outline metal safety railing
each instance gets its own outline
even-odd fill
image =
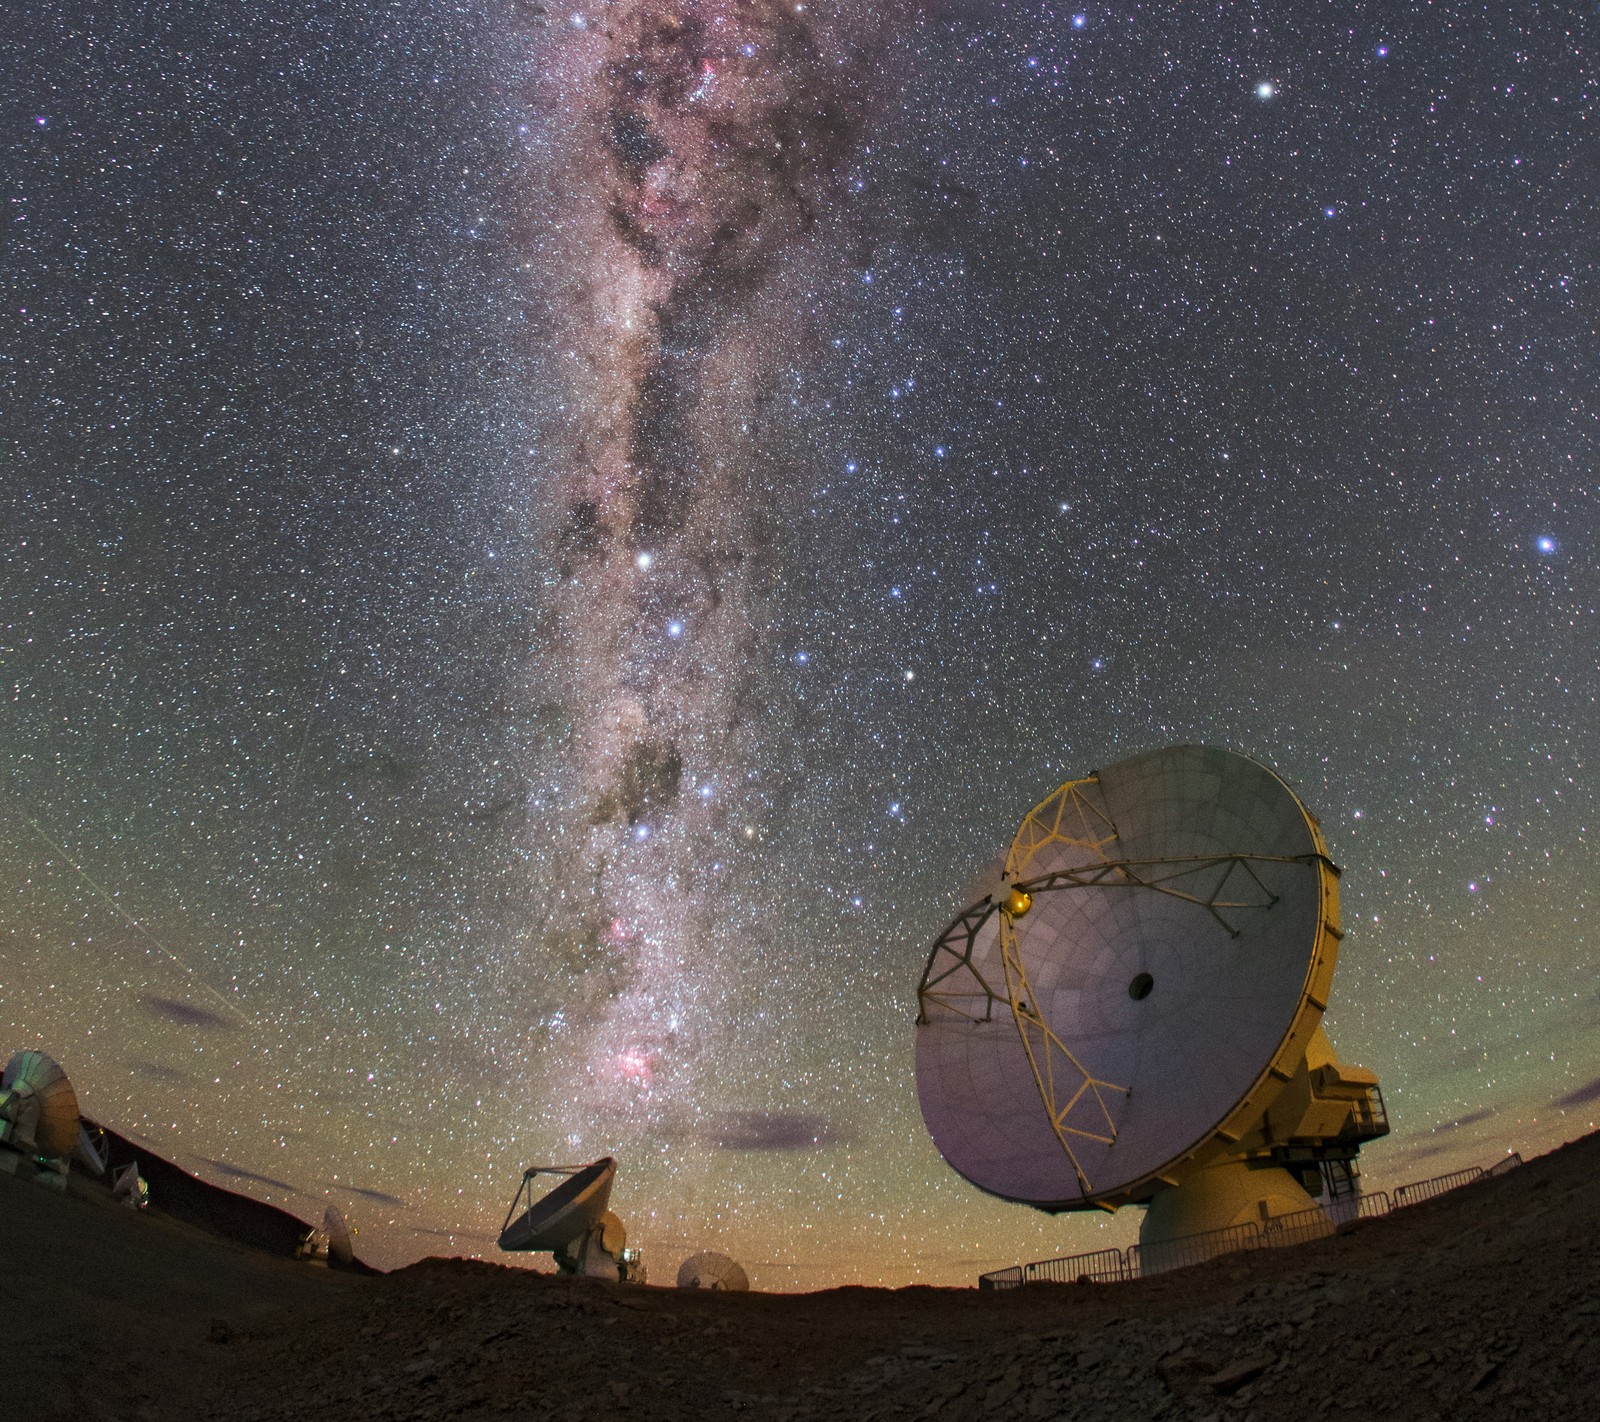
[[[1039,1261],[1033,1264],[1022,1266],[1023,1282],[1076,1282],[1085,1279],[1095,1282],[1111,1282],[1131,1278],[1126,1252],[1121,1249],[1111,1248],[1061,1259]]]
[[[1017,1288],[1029,1283],[1119,1282],[1128,1281],[1198,1264],[1223,1255],[1258,1249],[1289,1247],[1329,1237],[1359,1219],[1375,1218],[1440,1196],[1479,1179],[1501,1175],[1523,1163],[1520,1155],[1512,1153],[1488,1169],[1474,1167],[1381,1191],[1345,1197],[1305,1211],[1152,1244],[1107,1249],[1013,1266],[981,1275],[978,1288],[990,1291]]]
[[[1442,1195],[1463,1185],[1471,1183],[1483,1177],[1484,1171],[1479,1167],[1471,1167],[1438,1177],[1397,1187],[1393,1193],[1395,1207],[1401,1207],[1419,1203]]]
[[[1149,1245],[1135,1244],[1127,1249],[1130,1277],[1141,1277],[1187,1267],[1227,1254],[1256,1247],[1260,1231],[1254,1222],[1162,1241]]]
[[[1288,1247],[1332,1236],[1349,1219],[1341,1219],[1332,1211],[1314,1207],[1309,1210],[1269,1218],[1259,1226],[1259,1237],[1255,1246],[1269,1248]]]

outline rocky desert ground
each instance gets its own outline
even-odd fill
[[[432,1259],[378,1278],[331,1272],[256,1252],[150,1210],[137,1215],[83,1190],[64,1196],[0,1175],[0,1300],[9,1319],[4,1413],[45,1422],[194,1418],[233,1422],[321,1422],[333,1419],[562,1419],[643,1418],[880,1419],[1381,1418],[1594,1417],[1600,1410],[1600,1136],[1585,1138],[1511,1172],[1298,1248],[1239,1255],[1147,1281],[1037,1286],[1011,1291],[846,1288],[806,1295],[702,1294],[565,1279],[465,1260]]]

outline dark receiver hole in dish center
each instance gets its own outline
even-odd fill
[[[1153,977],[1148,973],[1140,973],[1131,980],[1128,987],[1128,994],[1134,1001],[1140,1001],[1148,997],[1153,989],[1154,983]]]

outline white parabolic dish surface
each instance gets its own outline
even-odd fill
[[[992,911],[977,932],[970,961],[940,985],[956,994],[979,978],[1001,994],[987,1022],[971,1020],[975,999],[925,995],[917,1036],[916,1071],[921,1108],[931,1136],[950,1166],[984,1191],[1018,1202],[1070,1210],[1129,1186],[1185,1155],[1223,1121],[1264,1073],[1301,1011],[1321,923],[1321,839],[1301,802],[1273,772],[1242,755],[1209,747],[1172,747],[1122,761],[1077,786],[1101,845],[1050,839],[1017,875],[1032,885],[1055,871],[1110,862],[1131,867],[1106,873],[1102,884],[1041,890],[1013,926],[1036,1011],[1090,1076],[1110,1085],[1084,1095],[1063,1121],[1087,1191],[1056,1133],[1009,1004],[1000,942],[1001,914]],[[1078,1082],[1064,1057],[1050,1057],[1059,1106],[1068,1102]],[[1142,886],[1157,877],[1173,893]],[[1243,868],[1225,857],[1250,855]],[[1216,899],[1223,923],[1205,904]]]

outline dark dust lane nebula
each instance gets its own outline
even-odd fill
[[[620,3],[592,8],[552,39],[543,102],[569,118],[548,191],[563,194],[534,224],[534,268],[564,274],[560,315],[572,401],[550,535],[558,547],[553,638],[537,665],[542,678],[557,661],[571,749],[564,854],[541,963],[554,941],[585,979],[572,1040],[590,1111],[617,1108],[650,1121],[690,1103],[696,1057],[710,1046],[728,968],[717,930],[731,842],[757,835],[762,796],[751,775],[754,741],[771,709],[761,689],[773,523],[761,486],[763,385],[796,353],[790,320],[767,298],[834,203],[871,99],[886,90],[879,43],[892,11],[846,18],[841,9],[747,0],[684,4]]]

